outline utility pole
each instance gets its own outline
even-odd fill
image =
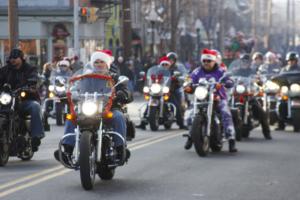
[[[123,0],[122,2],[122,6],[123,14],[122,12],[123,22],[123,42],[124,56],[125,60],[128,60],[132,54],[132,48],[131,44],[132,36],[131,13],[130,0]]]
[[[176,38],[177,34],[177,0],[171,0],[171,41],[170,50],[174,52],[176,52],[177,40],[177,36]]]
[[[272,27],[272,6],[273,6],[272,4],[272,0],[268,0],[268,5],[267,20],[267,36],[266,40],[267,44],[267,48],[270,49],[270,35]]]
[[[292,5],[293,3],[292,8],[292,43],[293,49],[296,45],[296,14],[295,12],[296,2],[297,1],[293,0]]]
[[[286,16],[287,14],[286,18],[287,16],[286,20],[287,22],[286,35],[286,49],[287,47],[286,51],[287,50],[289,49],[290,33],[290,0],[287,0],[287,11]]]
[[[257,7],[257,2],[256,0],[252,0],[252,33],[253,37],[256,37],[256,33],[257,19],[256,15],[257,15],[256,9]]]
[[[73,21],[74,25],[74,52],[76,56],[79,56],[80,52],[79,54],[79,0],[74,0],[74,8],[73,13],[74,23]]]
[[[9,46],[10,50],[11,50],[18,47],[19,38],[18,19],[18,0],[9,0],[8,14],[9,30]]]

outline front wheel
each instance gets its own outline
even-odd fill
[[[232,114],[233,121],[236,134],[236,139],[237,141],[241,141],[242,140],[243,124],[241,116],[239,111],[237,110],[235,110],[231,112]]]
[[[149,121],[150,127],[152,131],[157,131],[159,127],[159,112],[158,107],[155,107],[153,106],[148,109],[150,109],[149,116]]]
[[[300,109],[294,109],[292,113],[293,124],[294,132],[299,132],[300,130]]]
[[[80,153],[79,158],[80,174],[82,187],[86,190],[90,190],[93,188],[95,179],[96,161],[96,150],[95,146],[93,142],[92,133],[88,131],[84,131],[81,136],[80,141]]]
[[[7,164],[9,157],[9,145],[5,142],[0,142],[0,166],[5,166]],[[0,135],[2,134],[4,133],[0,133]],[[4,141],[6,140],[1,140]]]
[[[209,137],[205,135],[206,125],[207,125],[206,121],[203,117],[198,115],[198,116],[195,117],[191,128],[191,137],[194,144],[194,147],[197,153],[200,157],[204,157],[208,155],[210,143],[209,141]]]
[[[103,180],[111,180],[114,176],[115,172],[115,168],[110,168],[106,165],[100,165],[98,169],[98,173],[97,171],[99,177]]]
[[[63,109],[63,104],[61,103],[56,103],[55,109],[56,117],[56,125],[59,126],[63,125],[63,116],[64,118]]]

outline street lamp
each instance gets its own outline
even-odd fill
[[[201,35],[200,31],[201,31],[202,24],[200,19],[197,19],[195,23],[195,26],[197,34],[197,55],[196,53],[197,57],[197,61],[199,61],[200,57],[200,47]]]
[[[147,16],[146,15],[145,19],[150,22],[152,31],[152,38],[151,51],[151,55],[154,56],[155,37],[155,33],[154,29],[155,25],[155,22],[162,22],[162,21],[161,17],[157,14],[155,7],[155,4],[152,0],[151,5],[151,7],[149,12]]]

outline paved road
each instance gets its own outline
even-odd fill
[[[63,128],[54,126],[43,142],[41,149],[31,162],[23,162],[13,158],[5,168],[0,168],[0,199],[19,200],[38,200],[42,199],[49,200],[109,199],[148,200],[167,199],[234,200],[300,200],[300,153],[299,148],[300,134],[295,134],[290,131],[282,132],[273,132],[273,141],[265,141],[259,129],[255,130],[251,135],[251,138],[238,144],[239,152],[234,155],[227,152],[227,145],[226,143],[223,152],[216,154],[210,154],[205,158],[198,157],[194,150],[184,151],[183,146],[185,140],[181,137],[182,131],[175,129],[168,131],[159,131],[155,133],[148,131],[138,131],[136,140],[131,143],[132,157],[127,165],[117,169],[115,177],[112,181],[101,181],[97,179],[94,191],[84,191],[81,187],[79,173],[62,168],[53,158],[52,154],[56,147]],[[137,104],[133,104],[129,109],[133,118],[137,120]]]

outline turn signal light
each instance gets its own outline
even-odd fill
[[[106,111],[103,115],[104,119],[112,119],[113,117],[113,112],[109,111],[107,113]]]
[[[169,100],[169,96],[168,95],[164,95],[164,97],[163,97],[165,101],[168,101]]]
[[[50,92],[49,94],[49,98],[53,98],[54,97],[54,93]]]
[[[26,96],[26,92],[22,91],[20,95],[21,95],[22,98],[25,98]]]
[[[150,96],[148,95],[144,95],[145,100],[147,100],[147,102],[150,98]]]
[[[72,114],[67,114],[66,117],[67,120],[73,120],[74,118]]]
[[[282,95],[282,100],[287,101],[288,100],[288,96],[284,95],[283,97]]]

